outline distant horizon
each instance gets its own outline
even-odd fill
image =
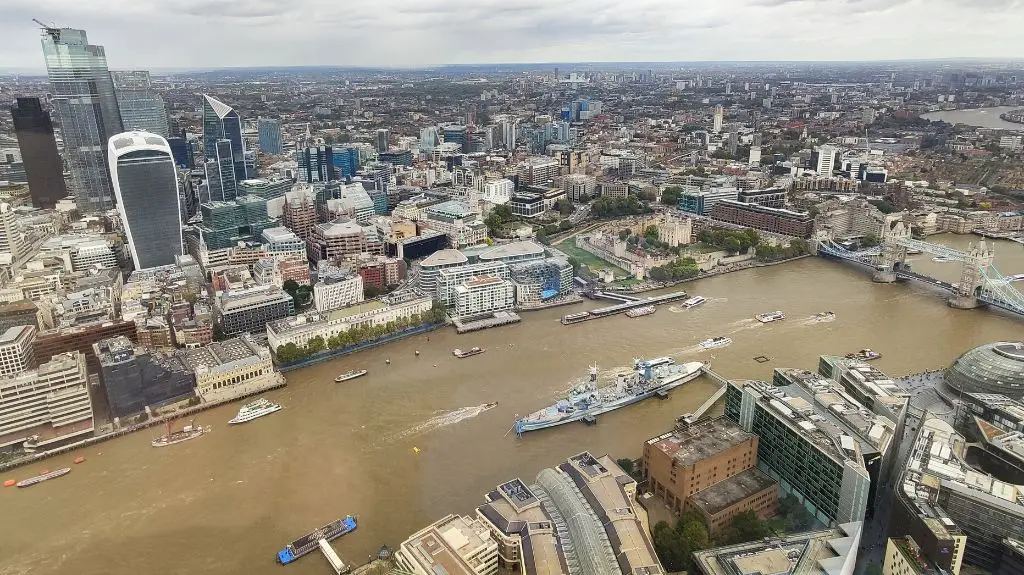
[[[814,65],[901,64],[984,63],[1005,64],[1020,63],[1024,69],[1024,57],[982,57],[964,56],[957,57],[875,59],[763,60],[665,60],[575,61],[468,63],[451,63],[432,65],[361,65],[339,64],[291,65],[250,65],[195,67],[108,67],[111,71],[134,70],[146,70],[156,75],[242,71],[311,70],[364,71],[423,71],[464,68],[489,68],[512,67],[538,70],[563,68],[561,72],[586,71],[572,68],[610,66],[615,68],[638,69],[647,66],[676,66],[707,67],[720,66]],[[25,76],[46,77],[46,68],[27,67],[0,67],[0,76]]]

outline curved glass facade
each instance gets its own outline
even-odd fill
[[[955,390],[963,392],[1002,394],[1017,400],[1024,398],[1024,342],[998,342],[980,346],[968,351],[955,361],[945,372],[945,383]]]

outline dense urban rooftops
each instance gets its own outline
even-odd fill
[[[704,575],[838,575],[852,571],[857,552],[857,543],[863,525],[859,521],[840,525],[833,529],[802,533],[699,551],[694,554],[697,563]]]

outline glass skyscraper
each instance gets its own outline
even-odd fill
[[[126,132],[110,138],[108,149],[108,158],[117,205],[127,236],[131,254],[136,270],[175,263],[174,256],[183,254],[182,227],[177,174],[171,151],[167,141],[159,135],[143,132]]]
[[[136,130],[150,132],[166,138],[169,134],[168,119],[163,98],[152,89],[151,79],[148,71],[117,71],[112,73],[116,96],[125,130]]]
[[[242,136],[242,128],[239,116],[231,107],[208,95],[203,95],[203,132],[204,154],[207,161],[214,160],[221,161],[225,156],[219,142],[226,139],[230,145],[230,155],[236,182],[248,179],[245,163],[245,149]]]
[[[42,46],[52,92],[52,103],[61,128],[67,162],[71,176],[71,187],[80,211],[87,213],[104,211],[114,207],[114,197],[105,152],[109,137],[124,131],[103,47],[88,44],[85,30],[66,28],[43,28]]]
[[[222,139],[215,142],[213,155],[208,154],[205,168],[208,191],[208,201],[232,201],[237,195],[237,184],[235,166],[233,159],[233,147],[230,140]]]
[[[21,152],[33,206],[50,209],[55,207],[57,201],[66,196],[67,192],[63,175],[63,164],[56,145],[53,126],[50,115],[43,109],[39,98],[17,98],[17,102],[11,109],[15,132]]]
[[[344,148],[332,148],[333,164],[335,168],[339,170],[341,178],[350,178],[355,176],[360,167],[359,149],[352,147],[346,147]]]
[[[264,154],[279,155],[283,153],[281,138],[281,130],[280,121],[276,119],[266,118],[261,117],[258,121],[258,140],[260,149]]]
[[[333,152],[331,146],[322,146],[318,147],[310,147],[298,150],[296,154],[301,181],[309,183],[327,182],[338,179],[335,173],[335,169]]]

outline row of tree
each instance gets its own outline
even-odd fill
[[[767,262],[777,261],[796,257],[810,253],[810,247],[807,241],[801,238],[793,238],[787,246],[776,246],[765,243],[757,246],[756,248],[757,260]]]
[[[735,230],[720,228],[711,228],[699,231],[696,236],[698,241],[706,245],[733,253],[745,252],[750,248],[756,246],[760,243],[760,237],[757,231],[749,228],[741,230]]]
[[[618,198],[600,197],[594,200],[591,205],[591,212],[595,217],[602,218],[608,218],[642,214],[652,212],[648,205],[635,196],[632,195],[625,198]]]
[[[699,273],[699,268],[695,260],[690,257],[682,257],[676,259],[669,263],[662,266],[655,267],[649,270],[648,275],[651,279],[658,281],[676,281],[696,277]]]
[[[305,346],[299,346],[294,343],[288,343],[277,347],[275,354],[279,363],[288,364],[303,360],[323,351],[340,349],[375,340],[388,335],[418,326],[439,323],[445,319],[445,309],[443,304],[435,301],[431,309],[424,313],[401,318],[384,324],[358,325],[325,339],[321,336],[317,336],[309,340]]]

